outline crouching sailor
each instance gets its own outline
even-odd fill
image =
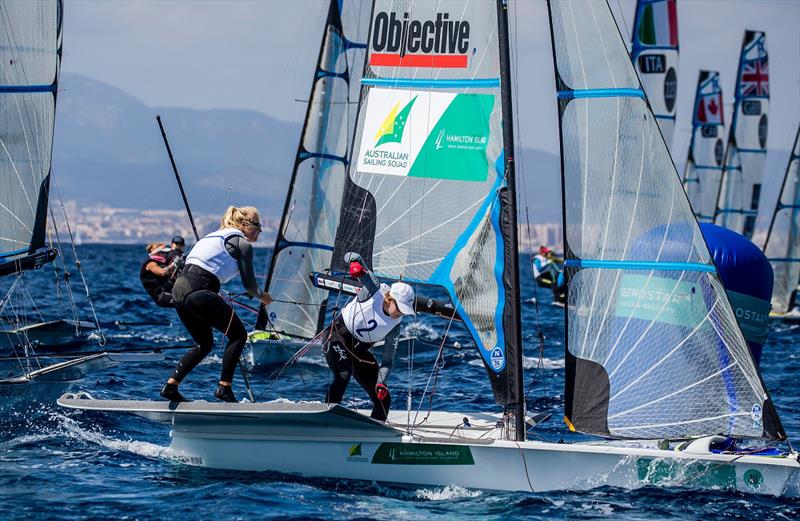
[[[273,302],[269,294],[260,290],[255,277],[253,265],[253,249],[250,243],[256,241],[261,231],[261,226],[258,211],[252,207],[239,208],[230,206],[223,217],[220,229],[207,235],[198,241],[187,258],[186,265],[174,285],[173,294],[178,315],[197,345],[185,354],[161,391],[161,396],[172,401],[186,401],[177,388],[180,383],[210,352],[214,344],[213,329],[223,332],[228,341],[223,357],[222,369],[218,387],[214,395],[217,399],[227,402],[237,402],[231,387],[235,369],[247,338],[245,327],[233,309],[219,294],[220,286],[240,274],[243,285],[250,295],[260,299],[265,306]]]
[[[163,243],[152,243],[147,246],[148,257],[142,264],[140,270],[140,279],[143,286],[146,291],[157,305],[161,307],[174,307],[174,301],[171,293],[173,284],[173,275],[177,267],[177,263],[171,263],[169,257],[170,249],[166,247]]]
[[[366,268],[360,255],[350,252],[344,258],[350,265],[350,274],[362,283],[362,289],[342,310],[328,329],[323,348],[327,362],[333,374],[333,381],[330,385],[326,397],[326,403],[340,403],[352,376],[368,394],[374,404],[371,417],[380,421],[386,420],[390,406],[391,398],[386,382],[393,366],[402,316],[414,314],[414,290],[407,283],[397,282],[390,286],[383,284]],[[379,366],[370,350],[373,344],[384,339],[382,362]]]

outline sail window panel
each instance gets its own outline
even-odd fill
[[[0,86],[13,86],[52,85],[56,78],[58,33],[58,3],[54,1],[48,2],[32,1],[0,2]]]
[[[282,231],[283,236],[286,241],[312,243],[332,247],[336,232],[341,204],[341,196],[345,180],[345,167],[339,160],[317,157],[309,157],[298,165],[290,201]]]
[[[599,364],[607,377],[607,418],[609,432],[616,438],[669,438],[697,436],[715,432],[757,437],[762,435],[763,427],[750,413],[762,410],[765,394],[743,338],[724,296],[724,289],[713,274],[703,272],[677,271],[582,269],[571,277],[568,298],[569,352],[579,358]],[[602,383],[577,379],[574,386],[589,388]],[[581,418],[572,418],[579,430]]]
[[[303,140],[303,147],[306,152],[313,154],[326,154],[342,158],[346,156],[349,135],[348,128],[348,83],[342,78],[331,76],[323,76],[316,79],[307,122]]]
[[[496,52],[498,48],[497,4],[491,1],[477,0],[444,0],[417,2],[406,0],[379,0],[374,3],[373,18],[376,22],[371,34],[369,68],[365,77],[449,80],[499,78],[500,70]],[[402,41],[400,34],[405,12],[409,15],[408,20],[419,28],[419,36],[416,31],[407,39],[403,54],[400,48]],[[428,31],[426,43],[430,48],[422,48],[423,30]],[[434,28],[438,21],[440,29],[437,34]],[[391,27],[394,20],[395,29]]]
[[[625,98],[576,99],[569,102],[562,117],[565,186],[567,205],[567,240],[572,252],[581,259],[711,263],[693,215],[656,124],[643,100],[639,98]]]
[[[274,267],[268,291],[272,297],[285,302],[273,302],[267,310],[269,329],[301,338],[312,338],[316,335],[321,304],[325,302],[328,296],[328,291],[314,287],[308,275],[313,271],[323,271],[330,265],[331,251],[297,246],[290,246],[279,251]]]
[[[320,65],[322,70],[328,73],[337,74],[344,74],[347,70],[347,62],[345,54],[345,44],[337,29],[333,27],[328,26],[322,52]]]
[[[0,254],[27,249],[31,241],[40,193],[44,188],[43,183],[49,174],[50,168],[54,113],[54,98],[51,92],[38,93],[0,94],[4,99],[0,106],[0,126],[3,130],[0,136],[0,238]]]
[[[613,18],[604,2],[571,1],[561,0],[549,3],[553,28],[557,69],[566,86],[575,90],[602,88],[619,88],[638,89],[640,84]]]

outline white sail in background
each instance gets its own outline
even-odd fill
[[[23,2],[5,2],[0,2],[0,265],[44,248],[56,98],[60,60],[61,24],[61,1]]]
[[[329,291],[314,287],[309,278],[309,272],[326,270],[331,264],[333,247],[340,211],[356,111],[350,101],[357,88],[363,61],[365,43],[356,40],[366,38],[369,10],[352,2],[345,2],[343,7],[338,0],[330,0],[317,66],[314,72],[309,102],[301,142],[299,146],[265,289],[278,301],[259,313],[256,329],[271,330],[294,337],[308,339],[314,337],[322,326]]]
[[[668,147],[672,147],[675,121],[679,60],[677,0],[638,0],[635,15],[632,37],[631,58],[647,96]]]
[[[724,141],[725,129],[722,91],[718,72],[702,70],[699,75],[694,103],[690,144],[684,174],[684,187],[698,222],[713,222],[722,172],[725,146]]]
[[[607,3],[563,0],[549,3],[550,8],[559,105],[565,198],[565,272],[568,284],[565,414],[568,424],[575,430],[619,438],[673,439],[723,433],[735,436],[781,438],[784,433],[732,311],[661,134]]]
[[[754,230],[760,197],[767,143],[769,96],[769,67],[765,32],[749,31],[745,32],[740,57],[732,120],[725,156],[724,167],[717,203],[714,223],[726,227],[751,239]]]
[[[773,313],[784,314],[793,308],[797,287],[800,282],[800,128],[798,128],[778,199],[772,218],[765,244],[764,251],[772,263],[774,274],[772,305]]]

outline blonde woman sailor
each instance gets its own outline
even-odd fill
[[[326,398],[326,403],[340,403],[351,378],[355,378],[373,402],[371,417],[380,421],[386,421],[391,402],[391,397],[386,383],[393,366],[401,322],[404,316],[414,316],[414,289],[404,282],[396,282],[390,286],[382,283],[368,270],[359,254],[350,252],[345,257],[351,275],[363,284],[357,296],[347,303],[328,329],[324,342],[323,351],[333,375],[333,381],[329,386]],[[382,361],[380,366],[371,352],[372,344],[384,340]]]
[[[231,387],[234,373],[247,337],[245,327],[233,309],[219,294],[220,286],[239,274],[243,285],[250,295],[259,299],[266,306],[273,301],[268,293],[260,290],[253,267],[253,249],[250,243],[255,242],[262,230],[258,210],[253,207],[238,208],[231,205],[222,217],[220,229],[207,235],[198,241],[186,259],[186,265],[174,285],[172,292],[177,313],[197,345],[185,354],[161,391],[161,396],[172,401],[186,401],[177,388],[191,370],[209,354],[213,346],[213,329],[223,332],[228,341],[223,357],[222,369],[218,387],[213,396],[224,402],[237,402]]]

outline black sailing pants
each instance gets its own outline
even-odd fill
[[[323,349],[328,364],[333,374],[334,380],[330,385],[325,399],[327,403],[341,403],[352,375],[368,394],[373,403],[371,417],[380,421],[386,420],[391,404],[391,396],[387,393],[383,400],[378,399],[375,387],[377,382],[380,367],[373,355],[369,350],[370,344],[359,344],[346,329],[343,323],[337,319],[331,327]]]
[[[211,352],[214,342],[213,329],[223,332],[229,339],[224,353],[220,380],[231,382],[242,351],[247,339],[246,329],[234,311],[218,293],[220,288],[219,280],[212,274],[196,266],[190,265],[191,269],[187,268],[177,280],[172,291],[175,301],[175,307],[178,315],[197,345],[184,355],[177,365],[172,378],[180,382]]]

